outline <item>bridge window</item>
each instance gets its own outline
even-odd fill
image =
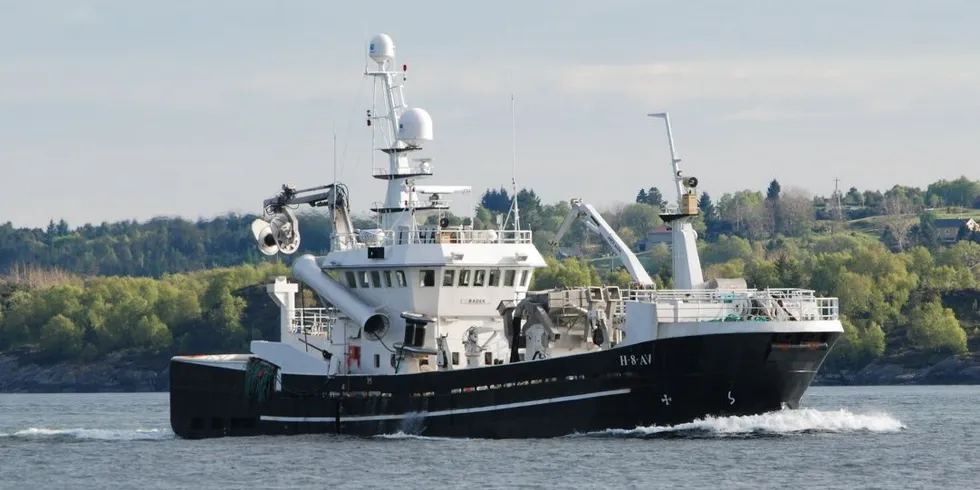
[[[529,271],[525,269],[521,271],[521,273],[520,286],[523,287],[527,285]]]
[[[431,269],[424,269],[419,271],[420,277],[420,286],[425,287],[433,287],[435,284],[435,271]]]
[[[499,286],[500,278],[500,269],[493,269],[489,271],[488,286],[491,287],[495,287]]]
[[[455,274],[455,270],[451,269],[445,269],[444,276],[442,285],[445,287],[449,287],[453,286],[454,282]]]
[[[371,271],[371,274],[372,286],[376,288],[380,288],[381,286],[381,276],[379,271]]]
[[[368,288],[369,287],[368,276],[368,272],[366,271],[359,271],[360,286],[364,288]]]
[[[385,287],[390,288],[392,287],[392,280],[391,271],[387,270],[385,270],[384,272],[383,270],[384,277]]]
[[[396,276],[398,287],[406,287],[407,285],[407,280],[405,274],[403,270],[397,270],[396,272]]]
[[[486,270],[480,269],[475,271],[474,276],[473,287],[481,287],[485,285]]]
[[[513,287],[515,280],[515,270],[511,269],[505,270],[504,279],[504,286],[509,287]]]
[[[345,275],[348,285],[349,288],[355,288],[357,287],[356,280],[354,272],[350,271],[346,271]]]
[[[466,269],[459,270],[459,279],[458,286],[464,287],[469,286],[470,270]]]

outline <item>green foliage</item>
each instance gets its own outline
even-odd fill
[[[83,333],[82,329],[75,325],[69,318],[62,314],[57,314],[49,319],[40,329],[39,338],[40,345],[42,349],[54,357],[71,357],[76,355],[81,351],[82,347]]]
[[[204,352],[244,348],[254,329],[263,330],[263,326],[247,322],[246,301],[239,292],[251,285],[268,282],[272,276],[289,274],[282,264],[267,263],[209,270],[186,274],[169,274],[159,279],[132,277],[97,277],[86,280],[80,285],[59,285],[46,288],[15,290],[1,302],[5,313],[0,322],[3,348],[35,343],[51,358],[92,357],[123,349],[165,351],[175,348],[183,352]]]
[[[937,299],[920,304],[909,311],[907,333],[908,339],[913,346],[920,349],[961,354],[967,352],[966,335],[951,309],[945,308]]]
[[[94,225],[86,224],[71,231],[65,223],[50,226],[45,230],[39,229],[15,228],[9,223],[0,225],[0,274],[9,273],[19,266],[30,265],[46,268],[56,268],[83,275],[117,275],[159,277],[163,274],[262,262],[263,256],[257,250],[249,226],[256,216],[230,214],[219,218],[194,222],[178,218],[155,218],[143,223],[132,221]],[[298,215],[302,234],[301,251],[316,253],[328,251],[330,226],[327,218],[319,214],[304,212]]]
[[[843,334],[832,351],[827,360],[828,365],[847,368],[858,368],[882,356],[885,350],[885,343],[886,339],[884,331],[876,324],[872,323],[865,327],[852,323],[846,316],[842,316],[841,320],[844,330]]]
[[[586,286],[601,283],[600,278],[595,268],[587,262],[573,258],[562,261],[546,257],[547,267],[536,272],[533,279],[532,289],[541,290],[562,287]]]

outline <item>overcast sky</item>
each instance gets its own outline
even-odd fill
[[[645,114],[669,110],[683,167],[713,196],[744,188],[763,189],[770,180],[828,195],[838,177],[843,187],[884,189],[896,183],[923,186],[939,178],[980,177],[980,2],[965,0],[654,1],[650,0],[395,1],[123,0],[110,1],[0,0],[0,221],[34,227],[62,217],[72,224],[158,216],[211,217],[229,211],[255,213],[283,182],[307,187],[332,181],[333,132],[338,133],[341,177],[350,187],[355,211],[362,212],[383,196],[384,183],[370,178],[373,152],[363,111],[370,107],[371,82],[363,76],[366,43],[376,31],[393,36],[399,63],[409,64],[407,102],[432,114],[436,138],[426,149],[437,175],[426,183],[473,185],[474,194],[458,197],[453,210],[468,215],[483,189],[509,184],[511,171],[510,92],[516,97],[518,183],[535,188],[546,203],[578,196],[602,209],[633,200],[638,188],[656,185],[670,195],[667,145],[662,123]]]

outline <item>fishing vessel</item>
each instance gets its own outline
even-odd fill
[[[173,431],[182,438],[318,433],[369,435],[401,432],[421,435],[481,438],[525,438],[682,423],[706,416],[745,415],[795,407],[842,331],[836,298],[823,298],[806,289],[751,289],[742,278],[703,280],[692,220],[698,215],[697,180],[680,172],[667,113],[650,114],[665,121],[677,199],[660,215],[670,228],[674,290],[657,289],[638,259],[590,203],[575,198],[553,244],[578,220],[603,237],[633,277],[632,287],[598,286],[539,291],[529,290],[535,270],[547,265],[532,241],[532,231],[520,227],[516,198],[506,223],[480,229],[470,225],[449,225],[449,196],[471,190],[468,186],[422,184],[434,174],[431,159],[417,156],[433,138],[433,121],[425,110],[407,105],[404,91],[407,66],[397,67],[392,39],[381,33],[370,40],[365,75],[374,81],[383,109],[367,111],[367,124],[378,137],[387,163],[372,174],[388,184],[385,199],[371,208],[378,218],[375,229],[354,229],[348,188],[338,182],[301,189],[287,186],[263,203],[263,215],[251,225],[259,250],[268,255],[297,253],[301,236],[294,209],[302,205],[327,208],[333,221],[331,250],[324,256],[304,254],[292,259],[292,279],[277,277],[266,289],[280,309],[280,340],[251,342],[248,353],[173,357],[170,366],[170,414]],[[312,289],[323,307],[298,307],[300,287]]]

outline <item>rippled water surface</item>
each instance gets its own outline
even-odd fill
[[[394,434],[367,439],[338,436],[280,436],[186,441],[175,438],[169,428],[167,394],[96,394],[18,395],[0,394],[0,488],[161,488],[758,488],[977,488],[976,459],[980,452],[980,387],[813,387],[804,398],[805,408],[747,417],[709,419],[672,427],[646,427],[544,440],[463,440],[426,438]]]

